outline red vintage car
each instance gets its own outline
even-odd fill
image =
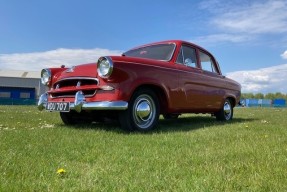
[[[41,72],[41,82],[50,89],[40,97],[38,104],[38,110],[59,111],[61,119],[66,124],[70,124],[102,121],[106,117],[119,119],[122,128],[130,131],[136,130],[145,132],[154,129],[157,125],[161,113],[165,119],[176,118],[183,113],[209,113],[215,116],[217,120],[228,121],[232,119],[233,115],[233,109],[239,101],[241,92],[241,88],[240,84],[222,75],[219,65],[215,58],[206,50],[194,44],[188,42],[177,40],[169,40],[150,44],[134,48],[122,54],[122,56],[106,56],[100,57],[96,63],[84,64],[68,68],[64,67],[43,69]]]

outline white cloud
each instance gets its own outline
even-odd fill
[[[61,65],[70,66],[86,63],[96,62],[100,56],[115,55],[119,55],[122,53],[121,51],[104,49],[97,48],[93,49],[69,49],[59,48],[59,49],[43,52],[24,53],[4,54],[0,54],[0,69],[8,69],[21,70],[38,71],[43,68],[54,67],[60,67]]]
[[[287,49],[285,52],[281,54],[281,56],[283,59],[287,59]]]
[[[250,5],[235,8],[231,8],[227,10],[223,13],[214,18],[212,22],[220,28],[224,30],[228,30],[234,32],[241,32],[249,34],[274,33],[282,33],[287,31],[287,1],[276,1],[270,0],[262,3],[261,1]]]
[[[287,64],[282,64],[284,65],[278,65],[276,66],[249,71],[239,71],[226,74],[228,75],[226,76],[237,81],[242,85],[242,92],[246,93],[249,92],[257,92],[266,93],[273,92],[271,93],[278,92],[287,93],[287,80],[286,76],[287,72]]]
[[[217,44],[221,42],[228,42],[237,43],[247,41],[251,39],[252,39],[252,37],[243,35],[227,34],[223,34],[224,33],[220,34],[215,34],[204,36],[200,36],[195,38],[189,41],[194,42],[200,44]]]
[[[205,41],[215,42],[213,41],[222,42],[232,42],[236,43],[241,42],[246,42],[260,35],[269,34],[283,34],[287,32],[287,1],[285,0],[252,1],[236,0],[228,2],[224,2],[217,0],[208,0],[210,1],[205,1],[199,4],[199,8],[204,11],[208,11],[211,15],[209,22],[214,28],[218,30],[217,34],[211,34],[204,37],[199,37],[199,40],[202,39]]]

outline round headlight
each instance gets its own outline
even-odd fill
[[[48,69],[42,69],[41,74],[41,83],[45,85],[49,85],[51,80],[51,71]]]
[[[97,65],[97,71],[100,77],[104,78],[108,78],[111,74],[113,70],[113,63],[110,57],[102,57],[100,58],[99,59]]]

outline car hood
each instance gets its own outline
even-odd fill
[[[97,63],[88,63],[90,64],[85,64],[74,66],[67,68],[64,70],[56,74],[55,74],[53,78],[59,80],[67,78],[76,77],[97,77]]]

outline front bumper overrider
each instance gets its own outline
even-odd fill
[[[70,106],[70,110],[74,110],[78,112],[80,112],[83,110],[126,110],[128,107],[128,102],[124,101],[106,101],[90,102],[86,102],[85,96],[83,95],[82,91],[78,91],[75,96],[75,99],[73,103],[71,101]],[[45,93],[41,95],[38,102],[38,108],[40,111],[46,108],[46,106],[48,102],[48,93]]]

